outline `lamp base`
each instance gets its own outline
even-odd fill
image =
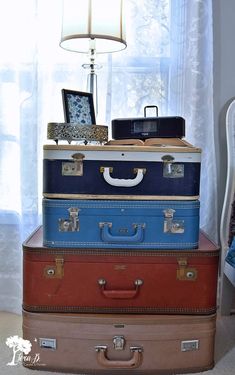
[[[96,116],[98,113],[98,103],[97,84],[97,74],[95,73],[95,69],[96,65],[87,64],[83,64],[82,67],[86,69],[90,67],[90,71],[88,75],[87,76],[87,91],[93,94],[93,100],[95,112]],[[98,68],[98,65],[97,66]]]
[[[97,76],[95,72],[95,70],[99,69],[103,66],[96,64],[95,63],[95,54],[96,56],[95,49],[95,40],[92,39],[90,42],[90,48],[89,53],[90,63],[88,64],[84,64],[81,66],[85,69],[90,69],[90,71],[87,78],[87,91],[93,94],[93,98],[95,113],[97,116],[98,112],[98,97],[97,90],[98,92],[97,83]]]

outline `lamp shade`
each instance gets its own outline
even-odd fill
[[[64,0],[63,9],[62,31],[60,45],[63,48],[70,51],[74,51],[82,53],[88,53],[90,49],[90,44],[91,40],[94,40],[96,53],[106,53],[119,51],[127,47],[126,45],[123,15],[123,0]]]

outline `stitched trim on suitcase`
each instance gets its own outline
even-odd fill
[[[146,242],[140,247],[143,251],[144,248],[149,248],[154,247],[156,248],[155,252],[158,249],[170,250],[174,247],[175,247],[180,250],[187,249],[185,250],[192,249],[197,249],[198,247],[198,242],[191,242],[193,243],[188,242],[182,243],[184,242],[174,243],[152,242],[150,243]],[[63,247],[91,247],[93,246],[98,247],[102,246],[100,242],[88,242],[66,241],[55,241],[44,240],[43,243],[44,246],[53,247],[58,247],[56,246]],[[113,246],[113,248],[123,246],[123,244],[116,245],[108,243],[103,245],[102,247],[108,247]],[[135,248],[137,251],[136,244],[131,245],[129,244],[125,244],[126,248]]]
[[[170,370],[145,370],[147,369],[139,370],[134,370],[134,375],[166,375],[179,374],[198,373],[212,369],[214,366],[214,361],[208,365],[206,365],[203,367],[197,367],[177,368],[173,368]],[[105,375],[103,374],[114,375],[119,374],[126,375],[133,371],[132,369],[128,370],[126,371],[128,372],[122,372],[126,370],[120,369],[112,369],[110,372],[110,369],[100,370],[76,369],[76,374],[78,370],[80,375]],[[27,368],[32,369],[38,369],[42,370],[41,366],[39,366],[36,364],[30,366],[25,364],[23,361],[22,365]],[[57,371],[58,371],[58,368],[53,367],[49,365],[47,366],[48,365],[44,366],[43,365],[43,370],[52,371],[52,372]],[[71,371],[73,370],[68,370],[64,369],[65,372]]]
[[[67,249],[59,248],[48,248],[44,249],[30,248],[23,248],[24,254],[47,255],[81,255],[88,256],[86,255],[104,256],[102,255],[133,257],[137,256],[150,257],[167,257],[165,256],[174,257],[186,256],[191,257],[219,257],[219,253],[220,249],[216,248],[208,252],[204,251],[199,251],[190,249],[187,254],[187,248],[181,252],[181,250],[173,250],[171,249],[167,250],[167,254],[161,250],[157,250],[147,249],[143,251],[143,249],[138,250],[134,249],[130,251],[118,249],[107,250],[103,248],[96,248],[92,249],[82,248],[65,248]]]
[[[119,308],[113,307],[115,308],[109,307],[90,307],[68,306],[38,306],[23,304],[23,309],[30,312],[65,312],[70,313],[68,312],[75,313],[124,313],[147,314],[176,314],[199,315],[209,315],[214,313],[217,311],[217,307],[215,306],[208,308],[168,308],[146,307],[123,307]]]
[[[151,210],[160,209],[164,209],[170,205],[171,205],[171,208],[175,208],[185,210],[195,210],[197,211],[200,207],[200,201],[192,201],[191,205],[189,201],[184,202],[180,201],[173,201],[171,200],[166,203],[161,201],[156,201],[155,206],[152,201],[149,202],[149,206],[147,201],[136,203],[129,204],[124,201],[115,202],[109,201],[105,201],[100,202],[96,202],[90,203],[93,201],[84,202],[78,201],[80,202],[73,202],[75,204],[79,204],[80,208],[88,209],[92,208],[93,209],[99,208],[106,209],[118,209],[123,208],[136,209],[140,208],[141,209],[153,209]],[[43,204],[47,209],[47,207],[56,208],[68,208],[72,202],[66,200],[67,201],[53,200],[54,199],[48,200],[43,200]],[[195,213],[194,215],[190,215],[190,217],[197,216]]]

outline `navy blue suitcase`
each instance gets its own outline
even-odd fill
[[[163,141],[158,138],[159,143],[148,146],[126,145],[106,145],[102,146],[86,145],[44,145],[43,174],[43,195],[47,198],[76,199],[101,199],[166,200],[173,200],[177,199],[186,200],[199,199],[201,150],[180,139],[167,139]]]
[[[200,205],[198,200],[186,201],[150,201],[140,200],[136,201],[102,200],[74,200],[52,199],[43,198],[43,245],[48,247],[103,248],[168,249],[194,249],[198,247],[199,231],[199,209]]]

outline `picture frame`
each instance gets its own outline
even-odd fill
[[[62,95],[64,115],[66,123],[74,123],[82,125],[95,125],[96,121],[94,108],[93,97],[92,93],[77,91],[66,89],[62,89]]]

